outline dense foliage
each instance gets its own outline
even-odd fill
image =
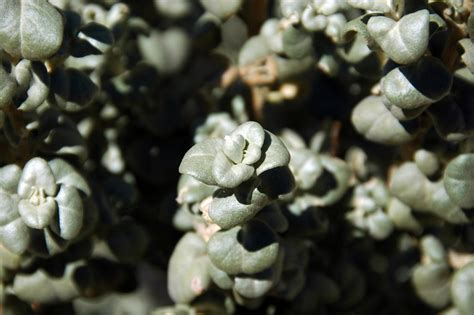
[[[423,314],[470,315],[474,308],[474,124],[474,29],[473,0],[197,0],[0,0],[0,314],[155,315],[216,314]]]

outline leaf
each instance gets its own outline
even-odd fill
[[[213,223],[218,225],[224,229],[228,229],[240,224],[242,224],[256,215],[268,202],[268,198],[266,194],[260,192],[258,189],[255,188],[248,193],[250,198],[247,200],[243,200],[229,190],[219,190],[215,192],[211,203],[209,207],[209,215]]]
[[[75,188],[83,192],[86,196],[90,196],[91,192],[90,188],[86,180],[68,163],[62,159],[57,158],[49,161],[48,163],[55,178],[55,180],[58,185],[61,184],[67,185]]]
[[[257,165],[256,171],[257,175],[260,175],[266,171],[279,167],[286,166],[290,163],[290,155],[286,147],[282,141],[278,137],[271,133],[265,130],[265,140],[262,146],[262,152],[261,163]]]
[[[408,64],[417,61],[427,50],[429,38],[429,28],[430,16],[428,10],[419,10],[419,11],[409,14],[403,16],[399,21],[395,21],[387,17],[381,16],[371,17],[367,24],[368,31],[372,37],[387,55],[391,59],[400,64]]]
[[[462,62],[466,65],[470,72],[474,74],[474,44],[471,38],[465,38],[460,40],[458,44],[459,44],[464,52],[461,56]]]
[[[387,213],[390,219],[393,223],[397,229],[412,231],[416,233],[421,232],[423,228],[417,220],[413,217],[411,209],[406,205],[396,198],[392,198],[387,208]]]
[[[24,111],[31,111],[37,107],[45,101],[49,93],[50,77],[44,64],[40,62],[32,62],[23,58],[15,67],[15,77],[19,85],[17,93],[25,91],[28,96],[18,104],[16,104],[17,108]]]
[[[209,262],[208,267],[208,271],[211,278],[213,282],[214,283],[220,288],[224,290],[228,290],[232,288],[234,284],[234,280],[226,273],[218,268],[210,261]]]
[[[417,166],[426,176],[430,176],[435,174],[435,173],[439,168],[440,166],[439,161],[435,153],[422,149],[416,151],[414,156],[414,160],[417,165]]]
[[[293,59],[300,59],[305,57],[313,53],[313,41],[311,35],[307,32],[301,28],[298,28],[292,25],[283,30],[282,34],[283,46],[283,50],[287,57]]]
[[[21,169],[18,165],[14,164],[10,164],[0,168],[0,188],[5,191],[9,193],[14,194],[17,192],[17,187],[22,173]]]
[[[17,89],[17,85],[13,77],[6,71],[5,70],[3,65],[0,65],[0,108],[2,108],[10,102],[15,94]],[[0,20],[0,24],[1,26],[1,22]]]
[[[212,172],[214,179],[218,186],[225,188],[234,188],[238,186],[244,182],[252,178],[255,172],[254,167],[244,164],[233,164],[222,151],[218,151],[216,155],[213,163]]]
[[[383,144],[394,145],[399,145],[407,142],[413,139],[413,135],[408,127],[396,119],[383,103],[381,97],[375,96],[368,96],[356,105],[352,113],[351,120],[356,130],[369,140]]]
[[[2,9],[2,18],[0,21],[0,47],[4,49],[7,53],[15,57],[22,57],[31,60],[42,60],[47,58],[54,54],[60,48],[63,38],[63,22],[61,14],[46,0],[0,0],[0,6]]]
[[[462,269],[457,270],[453,277],[451,287],[451,294],[454,305],[461,315],[467,315],[471,314],[474,307],[474,262],[470,262],[461,268]]]
[[[384,95],[392,104],[406,110],[413,110],[430,104],[440,100],[450,92],[452,83],[452,75],[438,59],[430,57],[422,58],[418,63],[405,66],[400,66],[390,71],[382,80],[381,88]],[[432,79],[426,80],[427,77]]]
[[[55,198],[57,205],[57,214],[55,219],[52,223],[51,228],[56,234],[66,240],[73,240],[79,233],[83,224],[83,207],[82,200],[78,192],[74,187],[63,184],[60,188],[58,194]]]
[[[48,304],[53,303],[68,302],[79,296],[79,292],[72,278],[72,274],[76,268],[78,263],[73,263],[67,265],[63,276],[58,278],[50,276],[43,270],[39,269],[31,274],[16,274],[13,284],[13,290],[16,296],[25,301],[32,303]]]
[[[213,176],[212,168],[214,159],[217,154],[223,147],[223,140],[219,139],[211,138],[196,144],[187,151],[183,158],[179,167],[179,172],[182,174],[187,174],[208,185],[217,185],[217,184]]]
[[[466,208],[474,208],[474,154],[470,153],[460,154],[447,165],[444,174],[444,186],[452,201],[461,207]]]
[[[417,294],[422,301],[435,308],[440,309],[446,306],[450,301],[450,273],[449,266],[445,263],[438,264],[432,263],[424,266],[420,265],[414,268],[412,279],[413,285]]]
[[[18,194],[21,198],[25,199],[29,199],[35,191],[43,189],[48,196],[55,196],[57,189],[57,187],[53,173],[47,162],[43,158],[35,157],[28,161],[25,165],[21,176],[18,185]]]
[[[262,271],[273,265],[277,260],[279,249],[279,244],[276,234],[263,222],[256,220],[252,220],[241,226],[237,226],[229,230],[219,231],[212,236],[208,243],[208,255],[214,265],[218,268],[231,275],[234,275],[242,273],[247,274],[254,274]]]
[[[210,276],[208,270],[208,263],[206,252],[206,243],[201,237],[194,233],[186,233],[181,239],[176,246],[170,259],[168,270],[168,291],[173,301],[186,304],[192,301],[192,300],[206,291],[210,283]]]
[[[16,195],[10,195],[0,190],[0,244],[3,244],[7,249],[15,254],[21,255],[26,249],[29,243],[30,237],[29,231],[18,212],[18,207],[19,197]]]
[[[43,201],[36,205],[27,200],[23,199],[19,201],[18,208],[21,216],[26,225],[34,229],[42,229],[48,226],[51,222],[55,214],[57,209],[57,205],[52,197],[48,197]]]
[[[239,11],[243,3],[243,0],[229,0],[225,1],[215,0],[200,0],[200,2],[206,10],[215,15],[221,19],[226,19],[235,14]]]

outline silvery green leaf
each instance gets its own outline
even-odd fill
[[[256,298],[263,297],[274,285],[275,279],[275,268],[270,268],[262,272],[249,276],[241,275],[243,276],[236,276],[234,280],[234,285],[233,289],[237,292],[242,296],[246,298]]]
[[[206,253],[206,243],[201,237],[194,233],[186,233],[181,239],[176,246],[170,258],[168,272],[168,292],[175,303],[189,303],[196,297],[205,292],[210,284],[210,276],[208,270],[208,259]]]
[[[359,103],[357,104],[352,113],[351,119],[353,124],[357,131],[363,135],[369,140],[383,144],[396,145],[408,142],[413,139],[413,134],[411,134],[407,127],[395,118],[382,102],[382,98],[378,96],[368,96]]]
[[[3,65],[0,65],[0,108],[2,108],[10,102],[15,94],[17,89],[17,85],[13,77],[6,71],[5,70]]]
[[[15,77],[19,86],[19,91],[26,91],[27,97],[20,104],[16,104],[19,110],[29,111],[34,109],[44,102],[48,95],[49,91],[50,78],[46,68],[42,62],[33,62],[29,60],[23,59],[15,67]]]
[[[236,135],[234,136],[225,136],[224,139],[223,151],[226,156],[234,163],[236,164],[241,162],[243,158],[245,146],[246,146],[246,140],[240,135]]]
[[[464,52],[461,56],[462,60],[467,67],[471,72],[472,73],[474,73],[474,45],[472,39],[468,38],[465,38],[459,41],[459,45],[461,46],[464,51]]]
[[[466,216],[466,215],[460,207],[454,203],[446,191],[442,180],[441,180],[433,184],[432,193],[431,191],[432,197],[430,211],[439,217],[451,223],[456,224],[464,224],[470,221]]]
[[[243,273],[248,274],[254,274],[262,271],[268,268],[274,264],[278,258],[279,246],[278,240],[276,234],[263,222],[256,220],[252,220],[241,226],[237,226],[229,230],[223,230],[219,231],[212,236],[207,244],[208,254],[212,262],[216,267],[229,274],[234,275]]]
[[[307,6],[304,10],[301,17],[301,22],[304,28],[307,30],[312,32],[321,31],[325,29],[328,23],[328,18],[324,15],[320,14],[314,10],[315,9],[311,6]]]
[[[393,223],[387,215],[381,210],[380,210],[367,217],[367,223],[369,232],[371,236],[378,240],[382,240],[386,238],[391,234],[394,229]]]
[[[405,163],[393,173],[389,183],[391,193],[404,203],[413,208],[418,210],[427,209],[431,206],[431,187],[430,183],[422,172],[418,168],[415,163],[408,162],[410,163]]]
[[[290,163],[290,167],[295,177],[296,182],[299,188],[306,190],[311,188],[315,183],[317,179],[323,171],[323,169],[319,155],[315,154],[311,151],[306,149],[302,149],[298,150],[290,150],[291,158]]]
[[[61,15],[56,8],[45,0],[1,0],[0,5],[2,8],[2,18],[0,22],[0,45],[6,52],[15,57],[21,57],[32,60],[39,60],[48,58],[56,52],[60,48],[63,38],[63,20]]]
[[[426,235],[421,239],[420,246],[421,250],[424,255],[428,257],[430,262],[435,263],[447,263],[447,255],[442,243],[439,239],[432,235]]]
[[[291,25],[284,30],[282,34],[283,46],[283,50],[287,57],[294,59],[300,59],[312,54],[313,52],[313,42],[310,33],[299,27]]]
[[[381,16],[371,17],[367,24],[367,28],[370,34],[381,48],[387,54],[389,58],[400,64],[408,64],[417,61],[425,52],[428,46],[429,34],[429,10],[421,10],[410,14],[404,15],[399,21],[395,21],[390,18]]]
[[[18,184],[18,194],[21,198],[26,199],[30,198],[36,190],[42,190],[49,196],[53,196],[56,194],[57,188],[54,175],[52,171],[47,162],[43,159],[38,157],[34,157],[25,164],[23,171]]]
[[[277,74],[280,81],[290,80],[290,79],[298,77],[312,69],[316,60],[313,55],[309,55],[301,59],[292,59],[283,57],[276,55],[272,56],[276,60],[277,66]]]
[[[376,11],[387,13],[394,9],[394,5],[398,4],[399,5],[403,5],[404,1],[398,0],[347,0],[347,3],[353,7],[365,10]]]
[[[310,2],[310,0],[281,0],[280,2],[279,0],[281,14],[286,18],[290,18],[293,16],[299,17],[305,8],[306,7],[307,7]]]
[[[51,228],[56,234],[67,240],[72,240],[78,235],[83,224],[83,207],[82,200],[78,192],[74,187],[63,184],[55,198],[57,205],[57,214],[55,219],[52,223]]]
[[[223,140],[219,139],[211,138],[198,143],[188,150],[184,156],[179,167],[179,172],[182,174],[187,174],[208,185],[216,185],[216,182],[213,176],[213,165],[214,159],[217,154],[223,147]]]
[[[18,206],[19,212],[25,224],[29,227],[35,229],[42,229],[50,224],[57,210],[57,206],[53,197],[48,197],[43,201],[38,204],[33,204],[28,200],[24,199],[20,200]]]
[[[56,183],[70,186],[82,191],[85,195],[90,196],[91,192],[90,188],[86,180],[68,163],[62,159],[57,158],[49,161],[48,163],[51,170],[54,175]]]
[[[61,66],[51,73],[51,91],[54,96],[54,104],[58,106],[62,110],[74,112],[82,109],[91,103],[98,93],[98,88],[94,83],[87,75],[80,71],[72,68],[64,69]]]
[[[259,123],[253,121],[249,121],[242,124],[234,130],[231,134],[231,136],[238,135],[242,136],[249,144],[253,144],[258,147],[262,147],[266,138],[265,130],[263,128]]]
[[[341,31],[341,36],[344,42],[349,42],[354,40],[356,36],[363,38],[367,46],[372,49],[378,48],[378,44],[376,42],[372,37],[369,32],[367,28],[367,24],[370,19],[375,16],[380,16],[380,13],[369,13],[358,17],[352,20],[345,24]]]
[[[452,300],[458,311],[460,315],[467,315],[471,314],[474,307],[474,262],[470,262],[461,268],[462,269],[457,270],[453,277],[451,287],[451,292]]]
[[[79,292],[73,280],[72,275],[77,266],[77,263],[72,263],[67,265],[63,276],[59,277],[54,277],[47,274],[47,272],[42,269],[37,270],[31,274],[17,274],[14,280],[12,288],[16,296],[30,303],[37,303],[46,304],[53,303],[68,302],[79,296]]]
[[[464,208],[474,208],[474,154],[466,153],[458,156],[449,163],[446,168],[444,174],[444,185],[448,194],[454,203]]]
[[[216,190],[216,186],[211,186],[204,184],[193,177],[189,175],[183,174],[179,180],[177,189],[178,193],[177,199],[176,199],[179,204],[188,204],[197,203],[212,195],[212,193]]]
[[[228,229],[237,225],[244,223],[256,215],[269,201],[267,195],[252,187],[250,190],[245,192],[246,198],[244,198],[230,190],[219,190],[215,192],[211,203],[209,207],[209,217],[211,218],[212,222],[224,229]]]
[[[434,263],[426,265],[419,265],[413,270],[412,282],[417,294],[422,301],[435,308],[439,309],[447,305],[450,301],[450,270],[448,265],[443,263],[441,264]]]
[[[169,28],[163,32],[159,32],[154,30],[146,37],[142,35],[138,37],[138,47],[142,55],[144,60],[150,63],[157,68],[160,73],[167,74],[175,73],[181,70],[187,61],[192,49],[190,36],[181,28]]]
[[[422,231],[422,227],[418,221],[413,217],[411,209],[406,205],[396,198],[392,198],[387,208],[387,212],[388,216],[398,230],[399,229],[412,231],[418,233]]]
[[[21,264],[23,261],[23,256],[21,255],[16,254],[9,250],[5,247],[4,246],[0,246],[0,259],[2,263],[3,270],[6,270],[3,268],[7,268],[12,270],[19,269]]]
[[[276,18],[268,18],[263,24],[260,30],[260,34],[259,38],[263,38],[265,42],[267,47],[274,53],[283,54],[283,49],[282,30],[280,26],[280,20]]]
[[[257,35],[259,36],[254,36],[249,38],[242,47],[239,52],[238,61],[239,66],[243,66],[248,65],[266,57],[270,55],[272,52],[267,42],[266,38],[262,35]]]
[[[410,207],[417,211],[431,213],[451,223],[458,224],[466,223],[468,220],[462,209],[452,202],[444,187],[443,182],[439,181],[434,183],[430,182],[422,172],[418,168],[415,163],[409,162],[403,164],[400,168],[395,171],[390,182],[390,187],[392,194]]]
[[[229,0],[225,1],[215,0],[200,0],[200,2],[206,10],[215,15],[221,19],[226,19],[235,14],[239,11],[243,3],[243,0]]]
[[[18,207],[19,197],[16,195],[10,195],[0,190],[0,246],[2,245],[15,254],[21,255],[26,249],[28,245],[30,237],[28,228],[23,221],[18,212]]]
[[[278,137],[271,133],[265,130],[265,139],[262,146],[262,152],[265,152],[262,155],[263,161],[257,166],[256,171],[257,175],[261,175],[263,173],[267,171],[278,167],[287,166],[290,161],[290,155],[287,149],[282,141]]]
[[[453,78],[450,73],[438,59],[429,57],[425,57],[415,64],[397,67],[389,72],[382,80],[382,91],[385,97],[389,100],[391,104],[398,106],[403,109],[412,110],[432,103],[440,100],[450,92]],[[430,80],[426,80],[427,77],[433,78]]]
[[[159,13],[167,17],[174,18],[182,18],[187,16],[193,13],[194,7],[195,7],[193,1],[185,0],[154,0],[155,6]]]
[[[218,268],[210,261],[209,260],[208,267],[208,271],[211,278],[213,282],[214,283],[220,288],[224,290],[228,290],[232,288],[234,284],[234,281],[232,277],[231,277],[226,273]]]
[[[438,170],[440,166],[439,161],[435,153],[422,149],[415,151],[414,159],[415,163],[416,163],[418,168],[427,176],[431,176],[432,175]]]
[[[238,164],[233,164],[231,160],[225,155],[223,151],[219,151],[215,156],[213,163],[212,170],[212,175],[214,179],[218,186],[225,188],[234,188],[238,186],[244,182],[252,178],[255,172],[255,167],[240,163]]]
[[[10,164],[0,168],[0,189],[1,189],[11,194],[15,194],[16,193],[18,184],[22,173],[21,169],[18,165],[14,164]]]

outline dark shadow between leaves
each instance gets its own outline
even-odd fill
[[[264,223],[258,220],[252,220],[245,224],[239,231],[237,235],[237,240],[247,251],[252,252],[256,252],[260,250],[277,242],[276,236],[272,230]]]

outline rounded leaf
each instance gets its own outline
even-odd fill
[[[43,190],[48,196],[53,196],[56,194],[57,188],[54,175],[51,169],[48,164],[43,158],[35,157],[28,161],[25,165],[21,176],[19,181],[18,188],[18,194],[21,198],[25,199],[29,199],[35,191],[39,190]]]
[[[363,135],[369,140],[380,143],[392,145],[399,145],[407,142],[413,139],[413,134],[409,133],[409,129],[402,122],[398,121],[382,102],[382,98],[378,96],[368,96],[359,103],[354,109],[352,113],[351,120],[356,130]]]
[[[428,10],[419,10],[419,11],[409,14],[403,16],[399,21],[395,21],[387,17],[381,16],[371,17],[367,24],[367,28],[370,34],[377,43],[387,55],[391,59],[400,64],[408,64],[416,61],[424,54],[428,47],[430,18]]]
[[[52,219],[56,212],[57,207],[56,203],[52,197],[47,197],[45,200],[38,204],[33,204],[28,200],[23,199],[19,201],[18,208],[21,216],[26,225],[32,228],[37,229],[42,229],[46,227],[51,223]]]
[[[238,12],[243,3],[243,0],[228,0],[224,1],[218,0],[200,0],[200,2],[206,10],[215,15],[221,19],[225,19]]]
[[[61,14],[47,0],[0,0],[0,6],[2,9],[2,18],[0,21],[0,47],[14,57],[21,57],[32,60],[40,60],[48,58],[56,52],[60,48],[63,38],[63,20]]]
[[[471,314],[474,307],[474,262],[470,262],[457,271],[454,275],[452,280],[451,289],[451,294],[453,302],[460,314],[461,315],[467,315]]]
[[[397,67],[389,72],[382,80],[381,88],[384,95],[391,104],[406,110],[414,110],[420,107],[428,105],[441,99],[450,92],[452,83],[452,75],[438,59],[426,57],[415,64]],[[430,80],[425,79],[430,77]]]
[[[242,273],[249,274],[254,274],[262,271],[273,265],[277,259],[279,250],[279,245],[276,234],[264,223],[257,220],[253,220],[242,226],[237,226],[229,230],[216,232],[211,238],[208,243],[208,255],[212,262],[216,267],[229,274],[234,275]]]
[[[474,154],[470,153],[466,154],[461,154],[451,161],[447,166],[444,173],[444,186],[448,194],[454,203],[464,208],[474,208]]]
[[[414,287],[417,294],[424,302],[433,307],[439,309],[447,305],[450,301],[450,272],[448,264],[430,264],[423,266],[417,266],[413,272],[412,281]]]
[[[67,240],[73,240],[79,233],[83,224],[83,205],[82,200],[78,192],[74,187],[66,185],[61,185],[58,195],[55,198],[57,205],[57,217],[51,228],[56,234]]]
[[[51,169],[52,173],[53,173],[57,184],[62,184],[70,186],[82,191],[85,195],[89,196],[91,193],[90,188],[86,180],[68,163],[62,159],[57,158],[48,162],[48,164]]]
[[[198,143],[189,149],[184,156],[179,167],[179,172],[182,174],[187,174],[208,185],[217,185],[213,175],[213,163],[216,156],[223,146],[223,140],[219,139],[211,138]]]
[[[206,243],[201,237],[194,233],[186,233],[181,239],[176,246],[170,258],[168,272],[168,291],[172,299],[177,303],[189,303],[196,297],[202,294],[210,284],[210,276],[208,270],[208,262],[206,252]]]
[[[227,190],[218,190],[214,195],[211,203],[209,207],[209,217],[211,218],[212,222],[224,229],[228,229],[247,221],[256,215],[269,201],[268,197],[255,188],[251,191],[246,193],[250,196],[244,199],[231,191]]]

